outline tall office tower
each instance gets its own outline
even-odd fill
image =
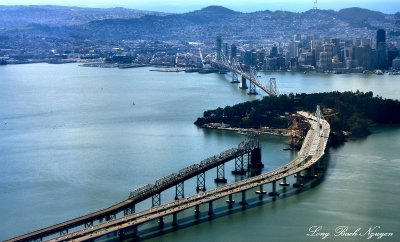
[[[297,57],[299,56],[299,52],[300,46],[301,46],[299,41],[292,41],[290,42],[289,43],[288,49],[289,55],[289,57]]]
[[[340,46],[341,48],[340,43],[340,39],[336,38],[332,38],[334,39],[331,39],[331,43],[333,44],[334,48],[334,55],[338,55],[340,51]]]
[[[216,43],[217,51],[216,49],[217,53],[217,61],[220,61],[221,60],[222,44],[222,38],[221,36],[217,36]]]
[[[377,32],[377,54],[378,68],[381,69],[387,69],[388,65],[387,55],[386,50],[386,34],[384,29],[379,29]]]
[[[376,43],[380,43],[381,42],[385,43],[386,41],[386,33],[384,29],[378,29],[377,32],[377,39]]]
[[[319,57],[319,68],[323,70],[325,70],[329,68],[329,62],[333,62],[331,60],[333,59],[329,59],[328,54],[327,52],[320,52]]]
[[[235,59],[236,59],[237,53],[237,48],[235,44],[232,44],[231,47],[231,54],[230,56],[232,62],[234,58]]]
[[[223,46],[224,46],[223,53],[226,59],[229,57],[228,52],[229,47],[228,43],[224,43]]]
[[[278,47],[275,45],[274,45],[271,50],[270,52],[270,56],[268,57],[277,57],[278,55]]]
[[[331,68],[332,66],[332,61],[334,54],[334,45],[330,43],[328,43],[323,45],[324,49],[324,52],[326,52],[327,64],[327,68]]]

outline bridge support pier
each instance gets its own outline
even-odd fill
[[[247,86],[246,79],[242,74],[241,77],[241,82],[239,86],[241,89],[247,89],[248,87]]]
[[[184,198],[184,182],[180,182],[182,183],[178,183],[176,186],[176,191],[175,200],[180,200],[178,199]]]
[[[303,185],[301,181],[301,176],[300,172],[297,172],[296,177],[296,183],[293,184],[293,187],[299,188],[304,186]]]
[[[159,216],[158,222],[159,226],[163,226],[164,224],[164,220],[162,216],[160,218]]]
[[[238,79],[238,74],[234,71],[232,71],[232,79],[231,83],[240,83]]]
[[[249,152],[250,157],[250,161],[248,163],[248,167],[251,168],[263,168],[264,166],[264,165],[261,160],[261,148],[259,147],[255,147],[257,148],[252,149],[250,153]]]
[[[309,172],[309,177],[315,177],[316,176],[315,172],[315,168],[313,164],[312,166],[311,164]]]
[[[132,236],[133,240],[136,241],[139,239],[138,230],[138,225],[134,225],[132,228],[133,231]]]
[[[172,225],[173,227],[177,227],[178,226],[177,217],[177,213],[176,212],[171,215],[173,216]]]
[[[225,177],[225,163],[222,164],[217,166],[217,178],[213,180],[218,183],[226,183],[227,181],[227,179]]]
[[[116,219],[116,215],[114,214],[110,214],[112,215],[107,215],[105,218],[106,221],[115,220]]]
[[[156,193],[158,194],[154,194],[152,197],[152,207],[160,206],[161,204],[161,193]]]
[[[279,194],[276,190],[276,181],[273,181],[272,184],[272,192],[269,193],[269,196],[279,196]]]
[[[242,199],[240,203],[243,207],[247,205],[248,204],[246,200],[246,191],[245,190],[241,192],[242,196]]]
[[[60,236],[67,235],[68,233],[68,229],[64,229],[60,231]]]
[[[125,209],[124,210],[124,216],[135,213],[135,204],[132,204],[131,206]]]
[[[248,86],[250,86],[248,94],[251,95],[256,95],[258,94],[256,90],[256,86],[255,83],[253,83],[250,79],[249,83],[250,85]]]
[[[196,190],[197,192],[202,191],[206,191],[205,182],[205,172],[198,174],[197,176],[197,185]]]
[[[85,222],[85,228],[88,228],[93,226],[93,221],[88,221],[90,222]]]
[[[214,214],[213,211],[213,201],[209,201],[208,204],[209,202],[209,208],[208,215],[211,216]]]
[[[257,190],[256,193],[257,194],[259,195],[259,200],[262,200],[263,199],[263,195],[267,194],[265,193],[267,192],[263,190],[263,184],[260,184],[258,192]]]
[[[282,186],[288,186],[291,184],[287,183],[286,179],[288,178],[284,177],[282,182],[279,184]]]
[[[235,158],[235,170],[231,172],[233,173],[231,174],[240,175],[244,175],[246,174],[246,170],[244,168],[244,162],[243,155],[241,155],[236,157]]]
[[[120,229],[118,232],[118,237],[120,241],[123,241],[125,237],[125,234],[123,229]]]
[[[199,205],[197,205],[199,204],[195,205],[195,209],[194,212],[197,217],[200,213]]]
[[[235,202],[232,198],[232,194],[229,194],[228,196],[228,200],[226,200],[226,203],[228,203],[228,207],[229,209],[232,208],[234,202],[235,204]]]

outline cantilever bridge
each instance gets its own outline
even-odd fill
[[[130,232],[135,239],[140,234],[139,226],[153,220],[158,220],[162,225],[164,216],[172,216],[172,225],[177,227],[178,223],[177,217],[179,212],[195,206],[195,214],[199,213],[200,204],[208,204],[208,213],[211,217],[213,213],[213,202],[227,196],[228,207],[232,208],[234,201],[231,195],[241,193],[241,206],[246,206],[246,191],[259,186],[257,193],[261,199],[266,193],[262,187],[267,184],[272,184],[272,191],[267,194],[274,197],[279,195],[276,189],[276,182],[281,181],[281,186],[288,186],[286,179],[291,176],[296,176],[296,181],[292,186],[297,187],[303,187],[301,173],[306,170],[309,176],[314,176],[315,169],[324,153],[330,132],[330,127],[328,122],[321,118],[318,106],[316,116],[303,112],[297,112],[307,119],[311,126],[306,136],[297,158],[284,166],[270,172],[214,189],[205,192],[204,172],[209,169],[217,167],[217,176],[216,181],[225,181],[224,164],[230,160],[235,160],[235,172],[240,174],[245,171],[245,159],[247,157],[248,166],[260,166],[260,152],[257,140],[251,138],[241,143],[237,148],[233,148],[213,157],[208,158],[197,164],[185,168],[180,171],[158,180],[154,185],[147,185],[132,192],[127,200],[105,209],[69,221],[13,238],[7,241],[40,241],[44,240],[55,241],[83,241],[92,240],[111,233],[118,233],[122,240]],[[183,181],[197,175],[197,191],[204,191],[184,199]],[[176,185],[176,192],[175,201],[162,205],[160,197],[161,192]],[[152,208],[139,212],[135,212],[134,204],[152,197]],[[53,237],[58,233],[59,237]]]
[[[275,78],[270,78],[269,86],[264,85],[257,77],[257,73],[255,67],[250,67],[248,71],[244,71],[240,62],[233,58],[229,61],[224,52],[220,52],[222,53],[217,54],[217,58],[211,61],[212,65],[219,69],[223,71],[229,71],[232,75],[232,79],[231,83],[240,83],[240,88],[245,89],[249,88],[249,95],[257,95],[256,87],[260,88],[263,91],[270,96],[275,96],[279,95]],[[249,80],[249,86],[248,88],[246,80]],[[240,76],[240,81],[238,80]]]
[[[256,71],[254,67],[251,67],[249,72],[243,71],[240,63],[235,61],[229,62],[224,59],[220,60],[222,61],[217,61],[213,62],[214,65],[221,69],[230,71],[232,74],[232,83],[240,83],[240,88],[245,89],[249,88],[249,95],[257,95],[256,86],[258,87],[267,94],[271,96],[277,96],[278,94],[277,86],[275,78],[270,78],[269,87],[264,85],[261,81],[257,79]],[[246,80],[249,80],[249,86],[248,88]],[[240,82],[238,79],[239,75],[241,78]]]

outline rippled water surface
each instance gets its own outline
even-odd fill
[[[110,205],[126,198],[131,190],[148,183],[153,183],[156,179],[237,145],[244,137],[234,133],[198,129],[193,123],[205,110],[238,103],[260,97],[252,97],[228,82],[230,77],[213,74],[149,72],[150,68],[117,69],[84,68],[74,64],[61,65],[34,64],[30,65],[0,66],[0,221],[0,239],[5,239],[66,220]],[[400,213],[397,177],[400,170],[400,129],[395,127],[381,127],[375,129],[372,135],[365,139],[350,141],[340,148],[329,150],[326,158],[329,164],[328,174],[321,184],[305,192],[227,215],[154,238],[148,241],[302,241],[322,239],[306,235],[311,226],[318,225],[331,232],[338,226],[367,229],[373,225],[381,226],[380,232],[393,232],[398,237],[383,238],[384,242],[399,240]],[[282,93],[345,90],[371,91],[384,97],[399,98],[400,88],[398,76],[335,75],[287,73],[264,73],[262,79],[266,82],[272,76],[277,78],[278,86]],[[266,166],[264,171],[271,170],[288,162],[295,155],[284,150],[287,138],[266,136],[262,138],[263,160]],[[195,181],[189,181],[185,186],[185,195],[195,194]],[[216,171],[207,172],[207,188],[215,187],[213,180]],[[163,193],[162,201],[173,200],[173,190]],[[229,174],[231,163],[227,168],[227,177],[230,183],[238,179]],[[149,203],[138,204],[138,209],[149,208]],[[331,236],[325,240],[338,241],[343,238]],[[344,238],[355,242],[366,238]],[[185,211],[180,217],[190,216],[190,211]]]

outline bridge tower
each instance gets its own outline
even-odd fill
[[[279,95],[279,93],[277,87],[276,78],[270,78],[269,85],[270,83],[269,88],[272,94],[276,95],[275,96]]]
[[[249,82],[250,86],[248,94],[251,95],[256,95],[258,94],[256,90],[256,87],[255,82],[252,81],[255,80],[256,76],[256,71],[255,67],[251,67],[250,71],[249,75],[250,73],[250,78]]]
[[[232,75],[232,79],[231,83],[240,83],[238,79],[238,73],[235,71],[233,70],[231,71]],[[232,69],[235,69],[236,67],[236,59],[234,58],[232,58],[231,63]]]

